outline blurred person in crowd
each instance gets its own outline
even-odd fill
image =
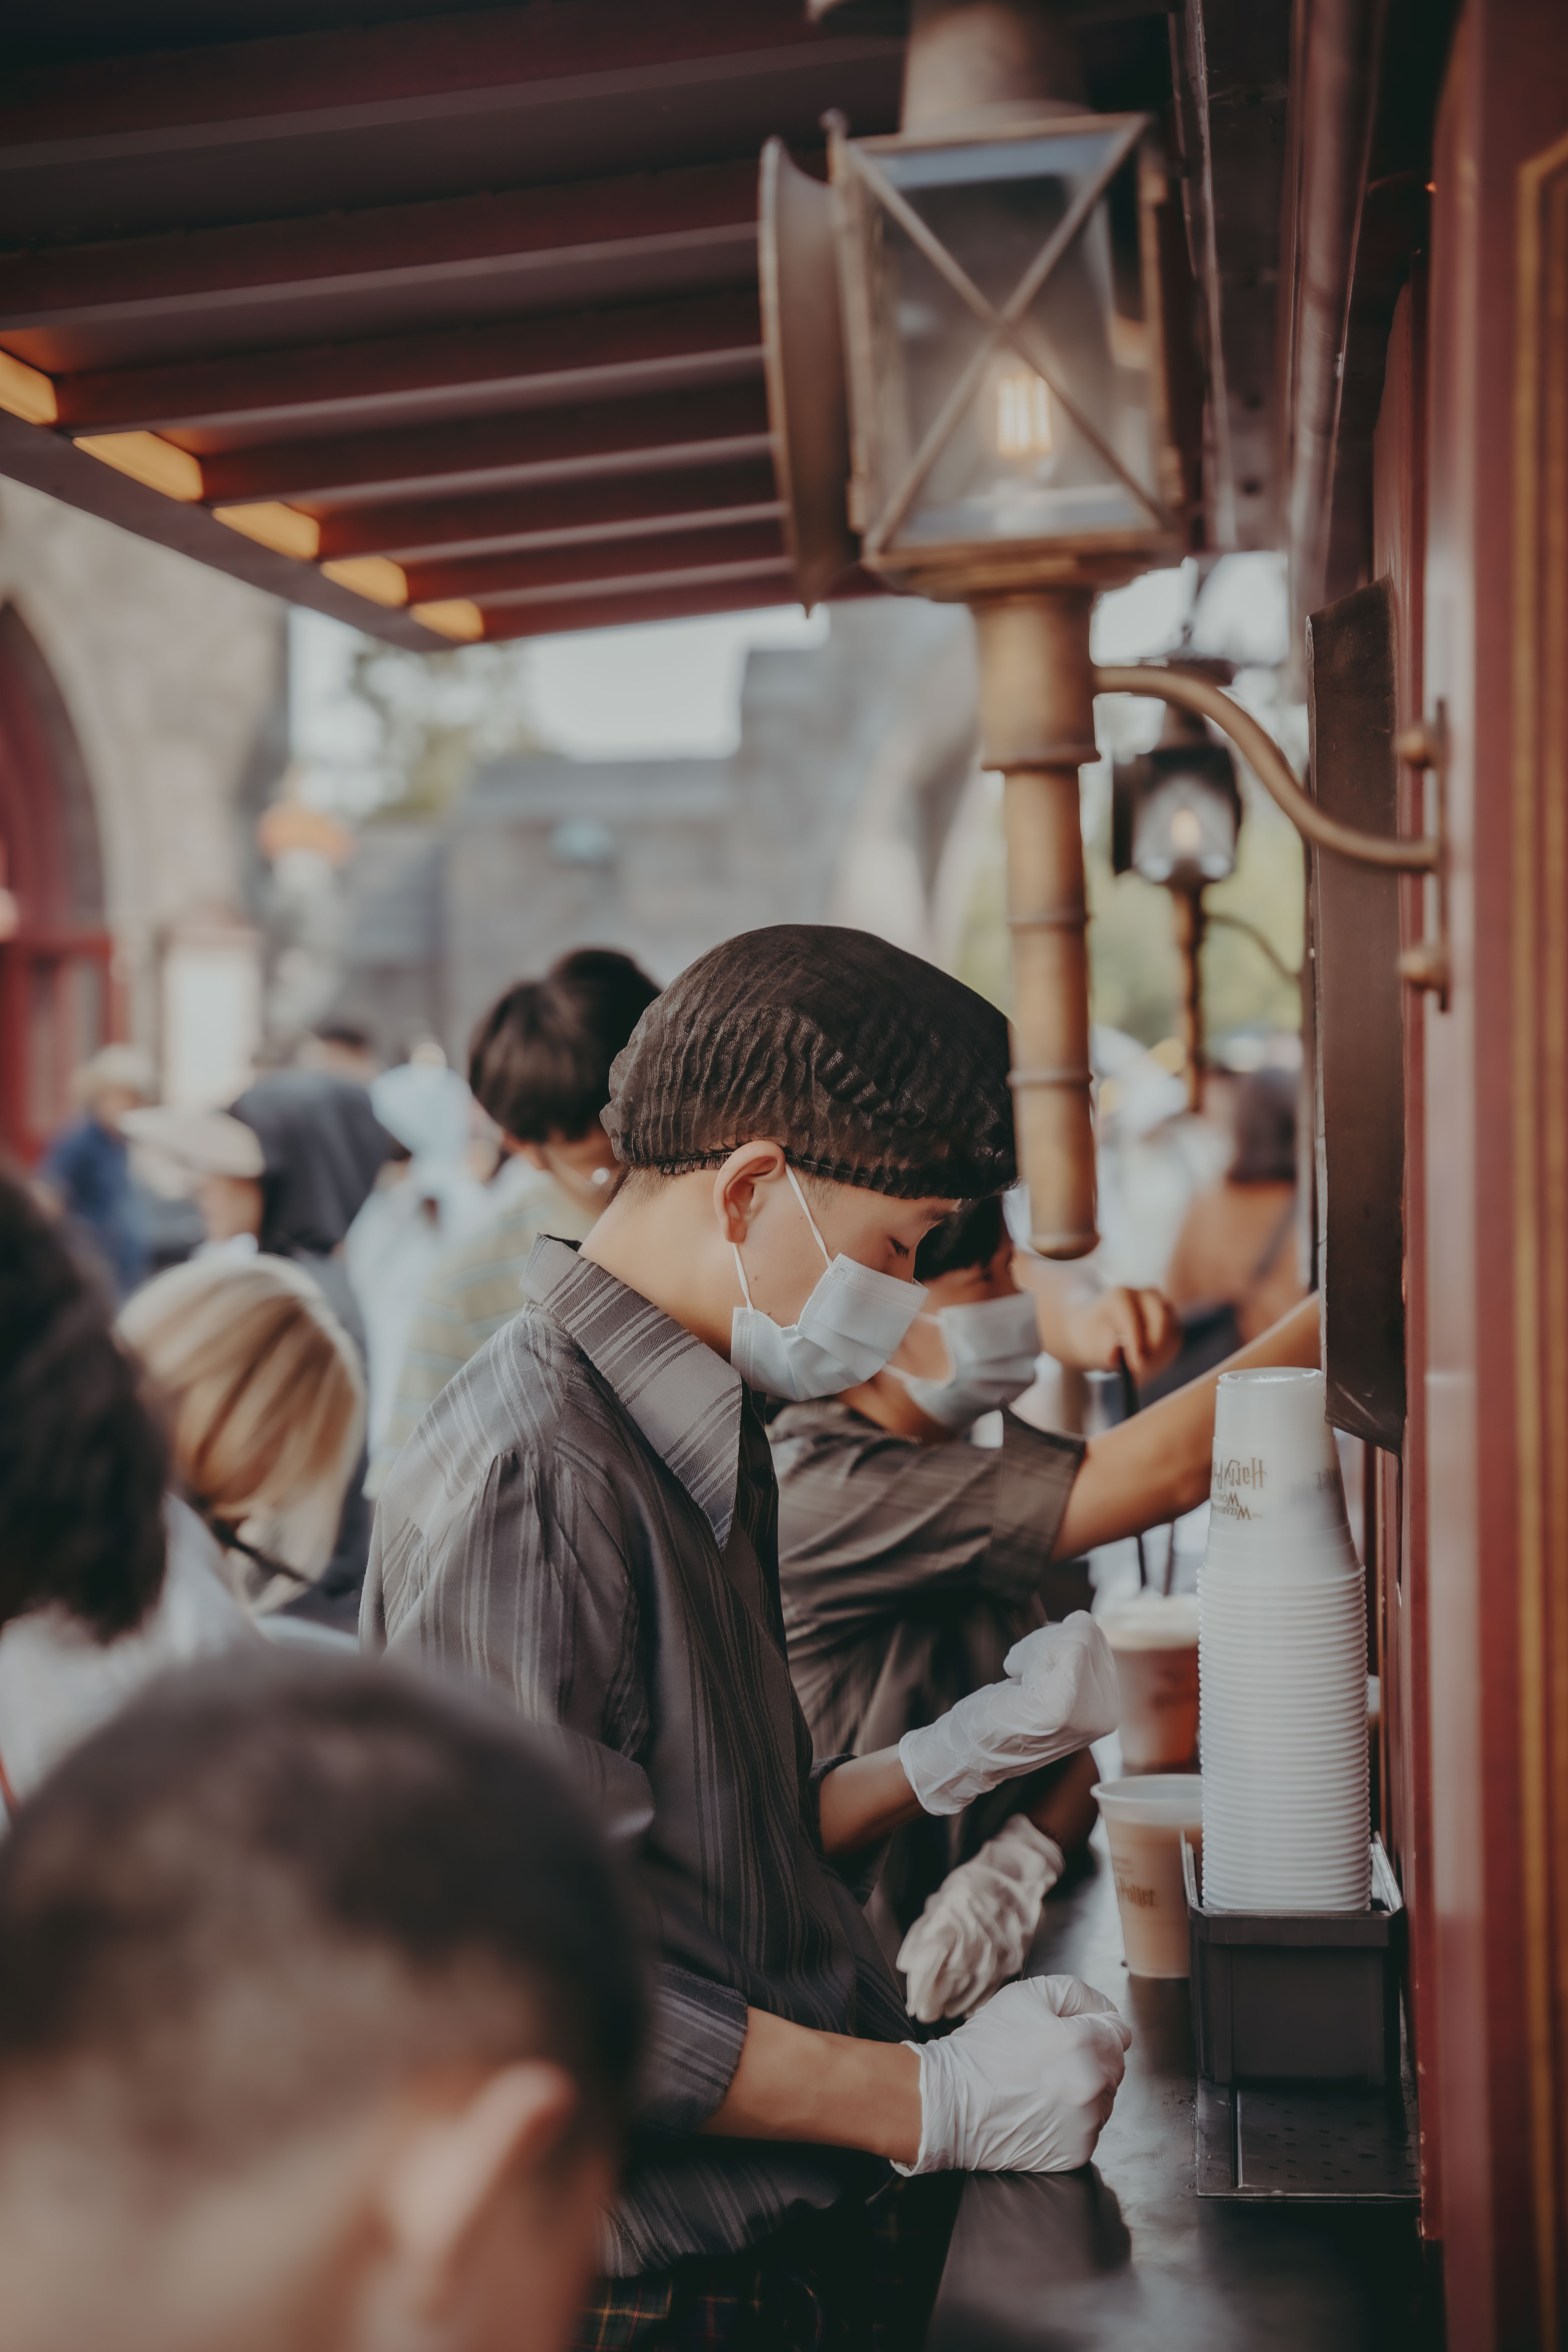
[[[490,1196],[468,1166],[476,1108],[469,1088],[458,1073],[447,1067],[438,1045],[418,1046],[409,1062],[384,1071],[373,1080],[370,1091],[375,1115],[400,1148],[380,1171],[377,1182],[350,1227],[344,1249],[347,1270],[366,1332],[369,1386],[369,1445],[374,1457],[391,1412],[409,1334],[426,1282],[437,1264],[489,1214]]]
[[[1048,1620],[1052,1564],[1174,1517],[1207,1496],[1213,1440],[1214,1378],[1092,1440],[1036,1428],[1005,1409],[1000,1447],[960,1443],[981,1416],[1020,1397],[1032,1382],[1038,1336],[1033,1301],[1020,1292],[1001,1202],[994,1196],[956,1213],[921,1242],[913,1271],[929,1293],[921,1314],[881,1371],[831,1399],[786,1405],[770,1427],[778,1486],[781,1591],[793,1680],[819,1757],[882,1750],[1001,1675],[1009,1651]],[[970,2011],[1022,1967],[1047,1895],[1093,1825],[1094,1759],[1083,1749],[945,1816],[924,1815],[896,1832],[868,1907],[882,1944],[907,1972],[910,2012],[925,2022]],[[1144,1378],[1174,1352],[1175,1320],[1158,1293],[1124,1293],[1075,1326],[1079,1340],[1116,1343],[1134,1378]],[[1250,1351],[1252,1362],[1316,1364],[1319,1332],[1314,1301]],[[1058,1353],[1076,1332],[1055,1328]]]
[[[167,1498],[169,1450],[133,1361],[116,1342],[97,1278],[22,1183],[0,1175],[0,1798],[8,1814],[58,1756],[163,1665],[250,1637],[245,1614],[201,1550],[179,1539],[185,1507]]]
[[[363,1024],[341,1017],[320,1022],[300,1042],[292,1055],[296,1066],[348,1080],[368,1088],[382,1068],[371,1034]]]
[[[310,1276],[364,1361],[366,1331],[344,1265],[344,1239],[395,1142],[376,1118],[366,1089],[348,1080],[295,1068],[266,1073],[240,1096],[226,1113],[149,1110],[132,1115],[129,1128],[139,1142],[183,1168],[201,1207],[209,1237],[198,1259],[216,1255],[238,1262],[260,1253],[290,1260]],[[293,1612],[351,1630],[355,1623],[370,1536],[370,1506],[363,1493],[363,1461],[350,1480],[332,1557],[322,1573],[291,1606]]]
[[[229,1106],[229,1115],[252,1129],[261,1147],[264,1165],[249,1206],[258,1246],[263,1253],[295,1259],[318,1283],[338,1318],[364,1354],[364,1328],[347,1274],[344,1245],[349,1229],[370,1194],[381,1168],[397,1146],[376,1118],[367,1088],[354,1081],[320,1072],[294,1069],[271,1072],[260,1077]]]
[[[1295,1249],[1298,1076],[1285,1069],[1267,1067],[1247,1074],[1235,1091],[1233,1158],[1224,1178],[1194,1197],[1188,1209],[1165,1274],[1165,1289],[1183,1315],[1190,1338],[1177,1370],[1192,1364],[1197,1345],[1208,1348],[1210,1361],[1269,1328],[1305,1295]]]
[[[180,1541],[193,1546],[256,1615],[275,1612],[317,1580],[331,1555],[349,1480],[363,1450],[364,1384],[357,1352],[311,1276],[284,1259],[259,1255],[244,1260],[210,1259],[171,1270],[144,1286],[121,1314],[118,1332],[145,1369],[170,1433]]]
[[[52,1142],[39,1167],[37,1177],[49,1200],[88,1234],[123,1297],[142,1277],[147,1262],[147,1241],[123,1126],[126,1116],[148,1101],[157,1089],[148,1056],[128,1045],[105,1045],[75,1073],[71,1086],[82,1115]]]
[[[372,1191],[382,1166],[399,1148],[376,1118],[367,1090],[359,1084],[310,1070],[282,1069],[263,1074],[225,1111],[188,1111],[162,1108],[131,1112],[124,1122],[131,1139],[193,1192],[207,1231],[205,1251],[241,1258],[259,1252],[295,1260],[318,1282],[333,1310],[363,1353],[363,1325],[343,1260],[348,1230]]]
[[[469,1081],[473,1096],[500,1129],[504,1159],[489,1189],[494,1213],[432,1270],[410,1328],[393,1406],[378,1444],[371,1485],[375,1489],[432,1400],[519,1307],[521,1277],[534,1242],[542,1232],[571,1242],[584,1238],[614,1192],[619,1170],[599,1117],[608,1098],[610,1066],[658,990],[631,958],[611,950],[581,949],[562,957],[542,980],[517,983],[498,1000],[476,1028],[470,1049]]]
[[[557,2352],[572,2335],[597,2257],[602,2212],[614,2184],[642,2040],[643,1990],[628,1907],[595,1827],[542,1748],[486,1707],[358,1665],[264,1658],[169,1676],[75,1754],[23,1810],[0,1854],[0,2258],[7,2352]]]
[[[858,1892],[889,1835],[1079,1748],[1116,1722],[1115,1672],[1104,1634],[1085,1612],[1017,1644],[1003,1678],[879,1753],[812,1765],[811,1739],[791,1686],[779,1596],[775,1485],[758,1399],[836,1394],[886,1363],[922,1304],[912,1265],[924,1234],[960,1204],[1016,1181],[1005,1020],[958,981],[883,940],[849,929],[787,924],[741,936],[702,956],[649,1006],[614,1066],[604,1122],[626,1176],[579,1250],[542,1235],[524,1269],[522,1305],[427,1410],[381,1493],[361,1632],[368,1650],[489,1678],[530,1718],[574,1732],[584,1766],[637,1811],[640,1882],[657,1928],[657,2070],[643,2093],[647,2138],[628,2173],[578,2345],[673,2347],[785,2340],[854,2347],[920,2342],[952,2208],[942,2173],[1068,2170],[1088,2161],[1121,2082],[1130,2032],[1105,1994],[1066,1977],[1004,1987],[976,2020],[915,2050],[899,1986],[864,1916]]]

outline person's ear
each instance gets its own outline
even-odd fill
[[[779,1144],[760,1140],[743,1145],[731,1153],[716,1172],[712,1195],[716,1218],[725,1242],[739,1245],[746,1237],[760,1203],[758,1188],[766,1181],[782,1179],[786,1163],[784,1151]]]
[[[486,2076],[470,2095],[454,2103],[433,2104],[410,2130],[386,2171],[378,2200],[398,2268],[403,2272],[411,2298],[426,2316],[434,2316],[460,2292],[463,2259],[519,2171],[537,2169],[558,2147],[577,2108],[580,2095],[569,2074],[552,2062],[538,2059],[516,2063]]]
[[[503,1139],[503,1149],[541,1172],[549,1172],[548,1163],[540,1146],[534,1142],[518,1140],[506,1136]]]

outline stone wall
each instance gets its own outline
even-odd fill
[[[542,971],[574,944],[615,945],[637,955],[661,982],[732,932],[783,920],[839,921],[874,929],[923,952],[934,952],[931,902],[943,840],[971,768],[975,728],[972,634],[966,614],[951,609],[889,598],[835,607],[827,643],[807,650],[754,649],[745,669],[740,744],[729,759],[586,761],[541,755],[486,766],[441,827],[420,828],[368,825],[350,878],[342,1009],[376,1026],[384,1052],[405,1050],[409,1027],[427,1024],[458,1059],[477,1018],[512,979]]]
[[[138,1040],[155,1049],[159,1041],[159,957],[164,937],[183,923],[239,919],[247,905],[250,826],[284,762],[283,605],[256,590],[15,482],[0,485],[0,602],[14,605],[51,669],[79,742],[98,820],[106,902],[131,1027]]]

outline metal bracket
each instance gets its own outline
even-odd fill
[[[1406,948],[1398,958],[1401,976],[1411,986],[1436,993],[1440,1010],[1447,1011],[1451,977],[1448,919],[1447,861],[1442,854],[1434,866],[1436,905],[1436,933]],[[1447,736],[1446,704],[1439,699],[1433,717],[1417,722],[1399,734],[1394,747],[1402,761],[1419,772],[1430,772],[1435,781],[1435,826],[1440,851],[1446,843]]]
[[[1438,875],[1440,893],[1444,862],[1442,789],[1439,784],[1436,833],[1413,837],[1374,835],[1330,817],[1302,788],[1281,749],[1249,712],[1209,681],[1174,669],[1142,664],[1135,667],[1097,667],[1092,674],[1095,693],[1129,693],[1172,703],[1211,721],[1233,740],[1267,790],[1303,835],[1316,846],[1363,864],[1399,871]],[[1440,711],[1435,735],[1427,725],[1400,739],[1400,754],[1413,764],[1436,767],[1441,778],[1442,719]],[[1419,753],[1404,748],[1420,732]]]

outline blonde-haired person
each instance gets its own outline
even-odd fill
[[[123,1313],[116,1334],[165,1427],[166,1440],[147,1417],[143,1448],[155,1490],[167,1442],[169,1479],[163,1507],[163,1563],[108,1560],[99,1583],[136,1582],[118,1607],[113,1591],[98,1591],[90,1616],[68,1580],[48,1574],[55,1553],[74,1558],[81,1539],[58,1496],[35,1517],[51,1536],[28,1588],[11,1597],[0,1639],[0,1800],[8,1812],[68,1754],[163,1669],[257,1640],[256,1616],[272,1628],[290,1622],[268,1615],[310,1583],[329,1560],[345,1486],[358,1459],[363,1432],[363,1383],[354,1349],[308,1275],[283,1260],[260,1255],[247,1261],[212,1260],[174,1269],[145,1286]],[[35,1212],[31,1228],[20,1205],[17,1249],[60,1262],[52,1293],[40,1298],[30,1343],[46,1368],[62,1345],[52,1329],[99,1311]],[[92,1465],[83,1461],[83,1512],[92,1506]],[[115,1353],[100,1318],[101,1351],[111,1364]]]
[[[271,1613],[310,1585],[327,1564],[364,1432],[365,1391],[357,1351],[312,1277],[285,1259],[260,1255],[248,1260],[202,1260],[172,1269],[142,1286],[120,1315],[119,1335],[144,1365],[168,1425],[176,1490],[213,1550],[214,1564],[236,1595],[255,1615]]]

